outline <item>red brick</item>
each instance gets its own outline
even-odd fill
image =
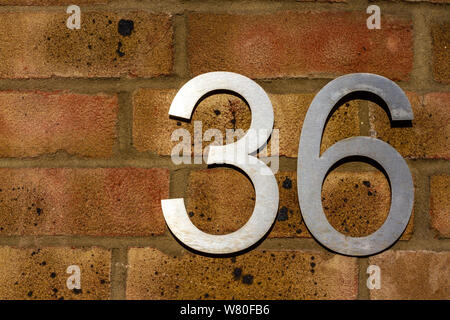
[[[371,135],[388,142],[404,157],[414,159],[450,159],[450,114],[448,111],[450,107],[450,93],[430,93],[423,96],[410,92],[406,92],[411,103],[414,114],[414,119],[412,122],[412,127],[399,127],[391,128],[387,113],[381,108],[370,102],[370,119]]]
[[[0,247],[0,289],[0,299],[26,299],[30,300],[71,299],[108,299],[110,295],[110,270],[111,252],[100,248],[78,249],[59,247],[52,247],[29,249],[24,249],[8,247]],[[66,280],[71,276],[66,271],[70,265],[77,265],[81,272],[81,290],[68,290]]]
[[[4,91],[0,94],[0,157],[32,157],[44,154],[51,154],[62,150],[70,154],[91,157],[108,157],[112,155],[117,136],[116,130],[118,107],[118,101],[117,96],[113,96],[101,94],[94,95],[76,94],[65,92],[30,92]]]
[[[67,28],[66,21],[69,15],[62,10],[57,12],[36,11],[32,12],[4,12],[0,14],[0,41],[3,47],[9,50],[0,50],[0,78],[48,78],[53,76],[64,77],[153,77],[172,73],[173,56],[172,49],[173,35],[171,17],[165,14],[153,14],[141,11],[125,12],[104,12],[82,11],[81,30],[71,30]],[[118,31],[118,24],[121,19],[132,20],[135,25],[130,35],[121,35]]]
[[[146,236],[154,234],[161,234],[165,232],[165,224],[160,205],[161,199],[168,198],[169,182],[169,173],[167,169],[113,168],[75,169],[58,168],[56,169],[30,168],[22,169],[0,169],[0,235],[79,235],[102,236]]]
[[[416,251],[393,251],[391,250],[370,258],[369,263],[380,267],[381,285],[381,289],[372,289],[370,292],[371,299],[392,299],[397,300],[416,299],[420,300],[425,299],[442,299],[448,300],[450,297],[450,252]]]
[[[446,238],[450,238],[450,196],[449,198],[450,190],[450,175],[446,174],[432,176],[430,180],[430,207],[431,223],[431,227],[439,232],[439,235]]]
[[[257,250],[232,258],[213,258],[197,255],[187,254],[177,257],[172,257],[152,248],[131,248],[129,252],[128,260],[129,264],[126,295],[128,299],[287,299],[357,299],[358,275],[356,259],[322,252],[290,251],[263,251]]]
[[[191,142],[194,142],[193,131],[194,121],[202,121],[202,128],[203,134],[207,129],[214,128],[221,130],[225,142],[225,129],[241,129],[245,131],[250,127],[251,115],[248,107],[242,100],[232,95],[227,94],[213,95],[205,99],[197,106],[190,123],[169,118],[168,112],[176,91],[172,90],[140,89],[133,94],[133,145],[139,151],[150,151],[159,155],[170,155],[173,147],[179,143],[178,141],[171,142],[171,133],[177,129],[183,128],[189,131],[191,135]],[[308,108],[315,94],[270,94],[275,116],[274,128],[279,130],[279,156],[297,157],[299,140],[302,126]],[[351,101],[338,108],[326,126],[321,147],[323,151],[339,140],[359,134],[358,108],[359,101]],[[271,141],[268,145],[268,154],[273,156]],[[207,146],[210,142],[203,142],[203,148]]]
[[[369,30],[366,25],[367,15],[363,12],[283,12],[256,15],[252,14],[231,15],[227,14],[193,13],[188,16],[188,53],[190,70],[195,75],[206,72],[219,70],[234,71],[255,78],[302,77],[330,77],[355,72],[373,72],[397,80],[408,80],[411,72],[413,60],[411,21],[393,16],[383,15],[382,29],[378,30]]]

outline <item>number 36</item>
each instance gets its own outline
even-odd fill
[[[334,144],[320,155],[320,146],[323,132],[327,119],[338,101],[354,92],[368,92],[376,95],[386,103],[393,121],[413,120],[413,114],[409,101],[401,88],[392,81],[379,75],[364,73],[343,75],[328,83],[314,98],[307,112],[300,137],[297,172],[299,202],[304,222],[314,238],[329,249],[342,254],[356,256],[363,256],[375,254],[389,247],[401,236],[410,218],[413,204],[413,184],[410,171],[405,161],[399,153],[388,144],[378,139],[362,136],[345,139]],[[212,72],[197,76],[185,84],[176,95],[170,107],[169,115],[190,120],[197,102],[208,93],[219,89],[231,91],[241,95],[248,102],[252,117],[250,129],[239,141],[223,146],[210,146],[207,164],[225,163],[242,169],[250,178],[255,188],[255,205],[252,215],[245,225],[236,231],[225,235],[213,235],[201,231],[189,219],[183,199],[170,199],[162,200],[162,210],[168,226],[174,235],[186,245],[197,251],[214,254],[227,254],[244,250],[258,242],[270,229],[275,220],[279,202],[278,187],[274,176],[265,164],[250,154],[258,150],[268,139],[272,131],[274,119],[273,108],[268,96],[258,84],[245,76],[229,72]],[[391,186],[391,206],[388,216],[382,226],[376,232],[364,237],[351,237],[338,232],[328,221],[323,211],[321,199],[321,189],[326,175],[335,163],[350,156],[358,156],[375,161],[385,170]],[[250,146],[245,151],[247,159],[253,161],[236,162],[234,153],[244,152],[243,146]]]

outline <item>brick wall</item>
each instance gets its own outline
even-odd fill
[[[216,1],[0,0],[0,299],[359,299],[450,298],[450,1],[293,1]],[[331,79],[352,72],[373,72],[390,78],[400,85],[410,99],[415,116],[412,127],[391,129],[386,112],[374,103],[357,99],[341,105],[331,118],[324,133],[322,151],[343,138],[359,135],[370,135],[391,143],[406,159],[414,179],[415,193],[413,216],[401,240],[382,254],[364,258],[346,257],[329,252],[312,239],[301,217],[297,195],[296,166],[299,136],[306,111],[315,94]],[[239,229],[250,216],[255,201],[253,187],[243,174],[226,168],[207,169],[205,165],[174,165],[170,158],[172,130],[182,127],[193,132],[193,125],[168,118],[168,110],[175,93],[186,81],[201,73],[220,70],[235,71],[254,79],[268,92],[275,109],[275,128],[280,129],[280,170],[276,176],[280,192],[279,212],[275,225],[265,241],[254,250],[236,257],[216,258],[195,255],[181,246],[166,228],[159,200],[184,196],[193,223],[208,233],[223,234]],[[322,192],[323,206],[329,222],[340,232],[353,236],[365,236],[380,228],[390,208],[390,187],[384,175],[369,164],[354,162],[337,167],[326,179]],[[192,120],[203,120],[203,128],[249,128],[250,113],[243,101],[229,94],[211,96],[199,103]],[[81,30],[69,30],[66,26],[66,6],[75,3],[82,8]],[[381,6],[381,30],[368,30],[366,8],[372,3]],[[381,290],[368,290],[366,268],[373,263],[381,268]],[[81,289],[69,290],[66,285],[68,265],[81,267]]]

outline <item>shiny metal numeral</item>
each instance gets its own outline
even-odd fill
[[[262,161],[251,155],[266,143],[272,131],[274,119],[273,107],[269,98],[265,92],[257,83],[246,77],[235,73],[227,72],[210,72],[198,76],[190,80],[179,90],[171,104],[169,115],[190,120],[196,104],[201,98],[210,92],[221,89],[228,90],[239,94],[248,102],[251,112],[251,125],[245,136],[233,143],[222,146],[211,146],[207,158],[207,164],[223,163],[238,167],[244,171],[251,180],[255,189],[255,205],[252,215],[246,224],[236,231],[225,235],[214,235],[203,232],[194,225],[189,218],[182,198],[162,200],[162,209],[167,225],[175,236],[186,245],[198,251],[215,254],[226,254],[244,250],[258,242],[270,229],[276,217],[279,199],[277,182],[272,172]],[[237,161],[236,155],[241,158],[246,161]]]
[[[347,255],[358,256],[372,255],[386,249],[398,239],[405,229],[410,218],[413,205],[414,191],[412,177],[407,164],[400,154],[390,145],[378,139],[370,137],[354,137],[342,140],[336,143],[320,155],[320,148],[323,132],[327,119],[335,104],[350,93],[359,91],[372,93],[380,97],[387,104],[393,121],[412,120],[413,114],[410,103],[402,89],[391,80],[378,75],[363,73],[342,76],[328,83],[314,98],[308,110],[303,126],[299,146],[297,173],[299,201],[303,218],[311,234],[323,245],[336,252]],[[328,221],[323,211],[321,197],[322,186],[327,173],[336,162],[350,156],[360,156],[374,160],[383,167],[387,174],[391,187],[391,205],[389,214],[382,226],[376,232],[364,237],[351,237],[338,232]]]

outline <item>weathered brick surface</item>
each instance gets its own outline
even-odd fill
[[[433,74],[435,80],[446,84],[450,83],[450,23],[442,23],[444,24],[436,25],[432,26],[433,52]]]
[[[150,77],[171,74],[173,60],[172,47],[172,29],[170,16],[162,14],[152,14],[145,12],[125,12],[121,13],[107,12],[82,12],[81,30],[71,30],[67,28],[66,21],[69,15],[64,13],[40,12],[9,12],[1,13],[0,40],[2,47],[9,50],[0,50],[0,78],[47,78],[52,76],[69,77]],[[121,20],[125,21],[120,29],[118,24]]]
[[[74,0],[0,0],[0,5],[18,5],[41,6],[46,6],[69,5],[74,4]],[[76,3],[77,6],[83,5],[94,4],[107,3],[110,1],[108,0],[77,0]]]
[[[190,123],[169,118],[168,112],[176,91],[170,90],[140,89],[133,94],[133,145],[139,151],[149,151],[161,155],[170,155],[172,149],[180,142],[171,140],[172,131],[183,127],[191,133],[191,142],[194,143],[194,121],[202,121],[203,134],[207,129],[213,128],[221,130],[225,142],[225,129],[239,129],[246,130],[250,127],[251,116],[248,106],[240,99],[232,95],[223,94],[210,96],[202,101],[195,110]],[[315,94],[270,94],[275,116],[274,129],[279,129],[279,154],[288,157],[297,157],[299,140],[302,126],[308,108]],[[331,118],[325,130],[321,147],[323,151],[339,140],[359,134],[358,109],[360,103],[356,100],[345,104],[338,108]],[[272,145],[269,141],[268,148],[268,155],[272,154]],[[210,142],[204,142],[203,147],[207,146]]]
[[[369,30],[366,25],[367,14],[360,12],[289,12],[285,11],[260,15],[246,14],[231,15],[227,14],[193,13],[188,16],[188,50],[190,70],[194,75],[210,71],[223,70],[238,72],[253,78],[308,77],[308,76],[333,77],[337,75],[355,72],[370,72],[380,74],[395,80],[408,80],[411,71],[413,59],[411,21],[383,14],[383,27],[379,30]]]
[[[44,154],[50,154],[61,150],[74,155],[93,157],[108,157],[112,156],[117,136],[116,132],[118,107],[118,101],[117,96],[99,94],[95,95],[77,94],[65,92],[31,92],[1,91],[0,96],[0,157],[32,157]]]
[[[186,207],[192,221],[200,229],[211,234],[224,234],[232,232],[244,225],[251,215],[254,207],[255,197],[253,188],[250,182],[246,177],[234,170],[228,169],[209,169],[191,172],[186,193]],[[388,182],[381,173],[375,172],[356,173],[352,172],[333,172],[326,179],[322,192],[322,201],[325,214],[332,225],[339,231],[346,235],[358,237],[370,234],[377,230],[384,222],[389,211],[390,203],[390,190]],[[268,237],[311,237],[302,219],[297,196],[296,172],[280,172],[276,175],[278,183],[280,199],[277,220]],[[413,218],[401,239],[406,240],[410,239],[413,229]]]
[[[188,254],[178,257],[171,257],[153,248],[132,248],[129,252],[129,265],[127,283],[127,299],[134,299],[314,299],[355,299],[357,295],[357,270],[356,259],[340,256],[315,252],[293,251],[262,251],[258,250],[233,258],[210,258]]]
[[[110,295],[110,265],[111,255],[110,251],[98,248],[80,249],[57,247],[50,247],[35,249],[23,249],[8,247],[0,247],[0,291],[0,299],[74,299],[108,299]],[[81,289],[68,290],[66,283],[71,274],[66,273],[67,268],[72,265],[80,266],[81,276]]]
[[[411,127],[391,127],[387,113],[377,105],[370,103],[370,124],[372,135],[389,143],[403,156],[407,158],[418,159],[422,158],[429,159],[450,159],[450,114],[448,111],[450,107],[450,93],[430,93],[423,96],[411,92],[407,92],[408,99],[410,100],[414,114],[414,119]]]
[[[450,10],[450,0],[423,0],[369,1],[366,6],[343,0],[298,0],[283,4],[267,1],[238,1],[225,10],[222,3],[209,1],[196,6],[192,3],[172,0],[155,2],[147,7],[138,1],[82,0],[0,0],[0,241],[0,299],[109,299],[124,296],[129,299],[370,299],[450,299],[449,206],[450,112],[449,22],[444,13]],[[411,126],[391,128],[387,113],[373,103],[356,99],[342,104],[330,118],[322,135],[321,153],[341,139],[367,134],[390,143],[407,160],[416,181],[430,181],[415,189],[415,205],[422,215],[427,207],[431,216],[414,220],[414,213],[400,240],[402,251],[389,250],[362,261],[323,250],[309,251],[315,244],[303,220],[298,201],[295,161],[306,112],[324,80],[355,72],[369,72],[383,75],[408,88],[415,118]],[[260,156],[280,155],[280,171],[275,175],[280,197],[276,220],[263,246],[231,258],[196,254],[179,246],[167,230],[160,202],[182,192],[191,221],[205,233],[228,234],[246,224],[254,208],[255,196],[251,182],[242,174],[229,168],[196,166],[179,175],[169,156],[180,141],[170,141],[175,129],[187,129],[194,145],[194,121],[202,121],[200,141],[208,129],[220,129],[226,144],[226,129],[247,131],[251,122],[250,109],[238,96],[222,93],[209,96],[199,103],[189,123],[168,116],[169,107],[181,83],[201,73],[220,70],[233,71],[257,80],[269,95],[274,109],[274,134]],[[390,185],[382,173],[358,163],[333,169],[322,185],[322,208],[331,226],[346,236],[363,237],[381,228],[390,208]],[[367,30],[365,8],[371,3],[381,6],[381,30]],[[366,290],[365,286],[367,263],[381,267],[381,290]],[[81,30],[68,30],[66,7],[72,3],[81,6]],[[81,266],[81,290],[68,290],[66,268],[71,265]],[[189,153],[200,157],[200,151],[192,148]],[[279,136],[279,151],[273,148]],[[212,142],[202,142],[202,151]]]
[[[436,4],[443,3],[450,3],[450,0],[404,0],[402,1],[413,2],[423,2],[438,3]]]
[[[165,225],[159,201],[168,197],[169,171],[164,169],[115,168],[77,169],[49,169],[24,168],[20,169],[0,169],[0,235],[60,235],[127,236],[159,234],[165,232]]]
[[[414,251],[393,251],[391,250],[370,258],[370,264],[374,264],[379,266],[381,270],[381,289],[373,289],[370,293],[371,299],[444,299],[448,300],[450,297],[450,252]]]
[[[323,208],[328,220],[332,226],[342,233],[350,236],[357,237],[365,236],[374,232],[381,227],[387,217],[390,207],[390,188],[387,180],[381,172],[336,172],[330,174],[325,180],[322,191],[322,198]],[[412,212],[412,216],[400,240],[409,240],[413,232],[414,215]]]
[[[440,236],[450,238],[450,196],[449,198],[450,190],[450,175],[446,174],[432,176],[430,180],[430,207],[431,223],[431,227],[439,232]]]

